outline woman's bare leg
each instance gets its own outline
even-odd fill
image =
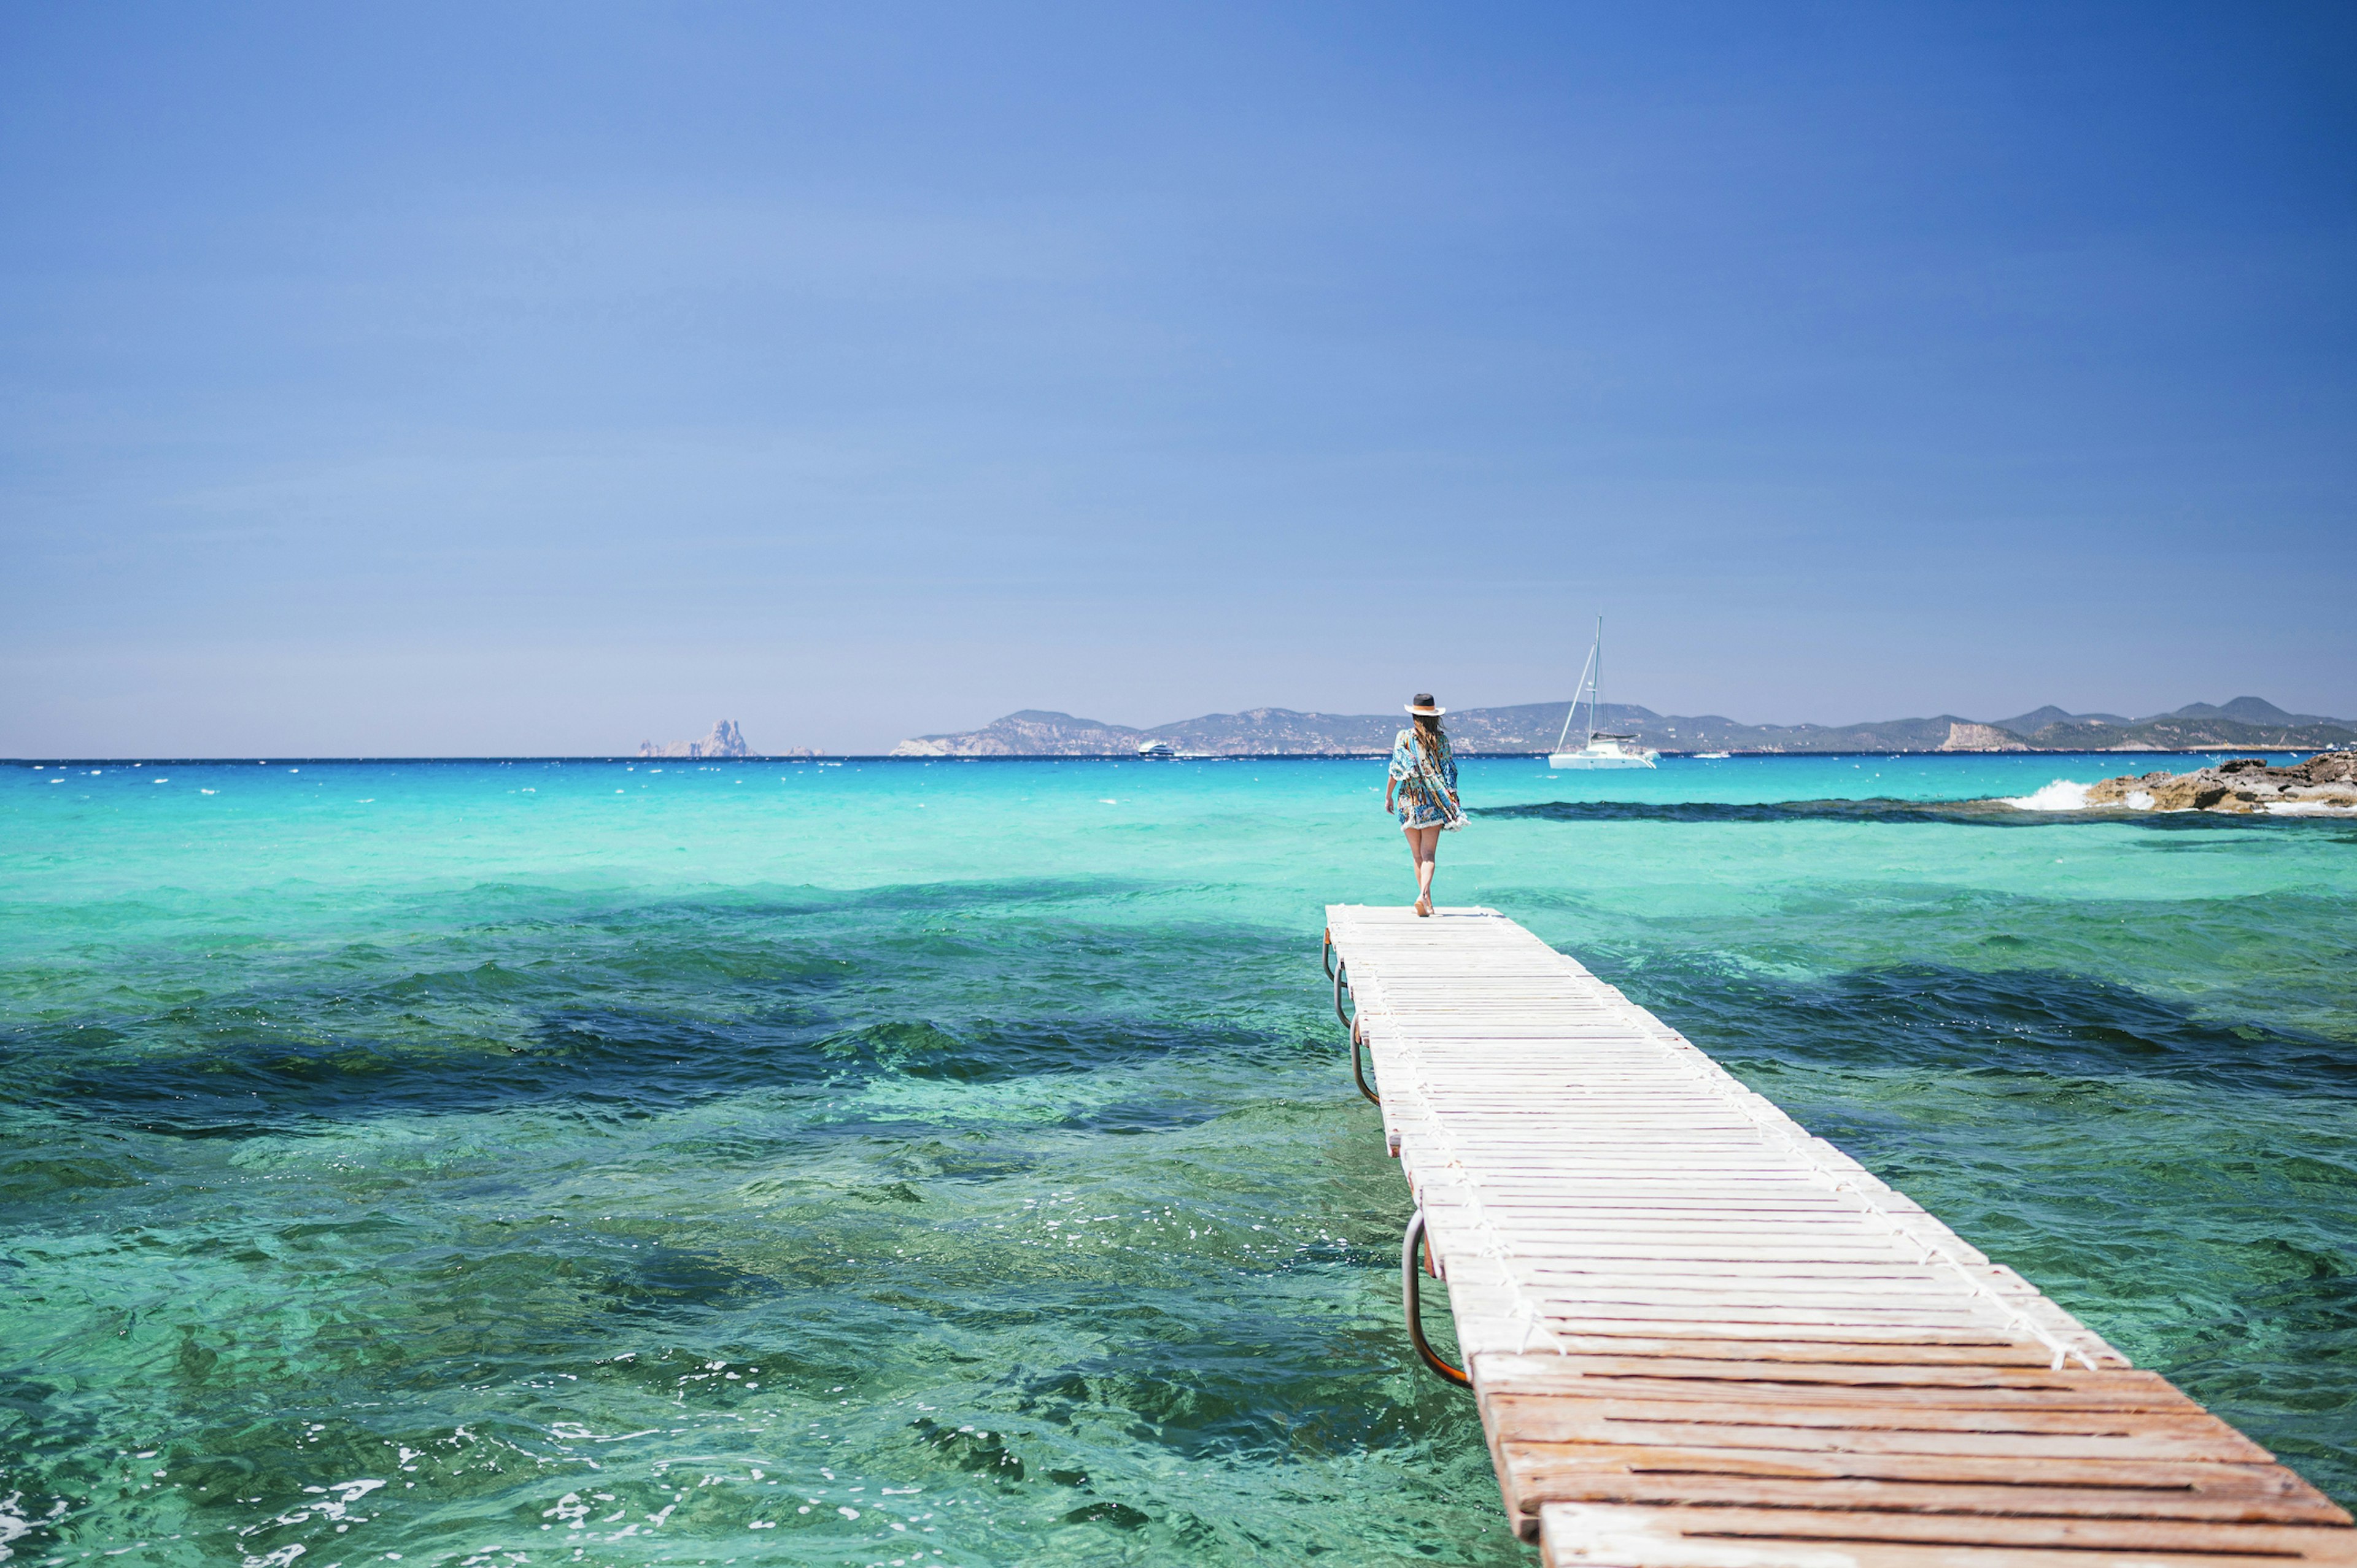
[[[1435,855],[1441,829],[1437,827],[1414,828],[1404,829],[1412,854],[1418,883],[1418,907],[1427,912],[1430,908],[1430,888],[1435,868]]]

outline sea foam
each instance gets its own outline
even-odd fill
[[[2003,799],[2003,803],[2026,811],[2077,811],[2086,809],[2089,785],[2066,779],[2058,779],[2028,795]]]

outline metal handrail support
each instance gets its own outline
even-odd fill
[[[1347,1026],[1354,1079],[1361,1094],[1371,1102],[1380,1105],[1380,1096],[1367,1082],[1361,1058],[1361,1038],[1358,1018],[1343,1011],[1341,997],[1348,983],[1346,961],[1332,970],[1334,1007],[1337,1017]]]
[[[1413,1215],[1404,1234],[1401,1269],[1404,1314],[1411,1342],[1422,1364],[1445,1380],[1462,1387],[1470,1387],[1470,1380],[1466,1372],[1443,1360],[1430,1346],[1423,1331],[1420,1312],[1419,1249],[1425,1239],[1425,1218],[1420,1208]]]
[[[1325,930],[1321,956],[1325,972],[1330,980],[1335,977],[1334,948],[1329,927]]]

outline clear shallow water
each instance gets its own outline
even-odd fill
[[[188,766],[0,774],[0,1520],[17,1562],[415,1563],[1532,1563],[1507,1536],[1470,1405],[1410,1367],[1394,1294],[1405,1193],[1349,1079],[1317,961],[1323,903],[1403,900],[1410,880],[1374,763]],[[1944,806],[2172,760],[2001,757],[1671,762],[1652,775],[1552,776],[1526,760],[1467,764],[1473,826],[1443,844],[1441,897],[1501,908],[1630,990],[1743,1076],[2337,1494],[2357,1495],[2357,830],[2331,822],[2033,816]]]

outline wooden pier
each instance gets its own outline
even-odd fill
[[[1557,1568],[2175,1568],[2357,1563],[2351,1516],[2157,1374],[2141,1370],[2040,1292],[1757,1094],[1620,993],[1494,910],[1330,906],[1328,930],[1358,1038],[1371,1050],[1383,1126],[1419,1205],[1512,1522]]]

